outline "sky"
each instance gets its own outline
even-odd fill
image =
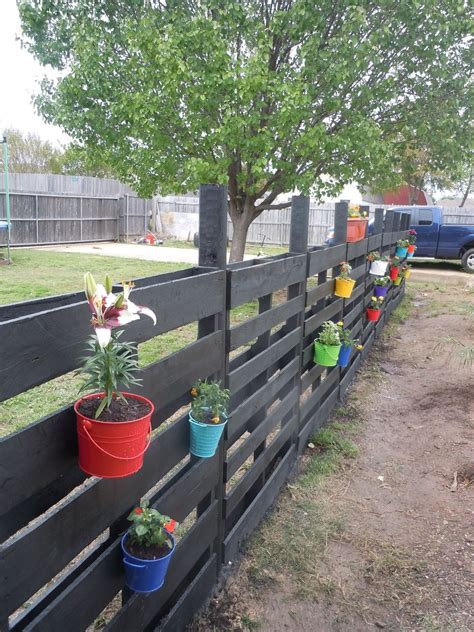
[[[34,132],[57,145],[67,143],[68,138],[59,127],[47,124],[35,111],[32,98],[39,90],[36,83],[46,75],[48,70],[41,66],[28,51],[22,48],[20,43],[17,39],[21,32],[19,15],[15,0],[0,0],[0,23],[2,27],[0,35],[1,82],[0,97],[0,133],[6,128],[13,127],[25,132]]]

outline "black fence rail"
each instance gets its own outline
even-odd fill
[[[372,294],[372,279],[368,273],[367,252],[378,248],[389,254],[409,227],[409,216],[376,210],[374,233],[358,243],[346,243],[347,206],[338,204],[335,229],[338,245],[307,250],[309,199],[293,197],[290,253],[226,266],[226,188],[209,185],[201,188],[199,267],[136,280],[135,301],[153,308],[159,316],[156,328],[142,319],[128,326],[127,339],[142,342],[195,322],[197,334],[178,351],[149,364],[143,371],[143,393],[156,404],[152,424],[155,432],[141,471],[125,479],[101,479],[85,476],[78,467],[75,416],[69,405],[0,440],[0,630],[84,631],[107,609],[106,630],[182,630],[212,590],[222,565],[232,560],[274,501],[311,434],[326,421],[337,401],[341,399],[386,319],[403,295],[405,283],[389,291],[379,323],[366,322],[365,308]],[[0,307],[1,364],[0,369],[0,402],[77,368],[90,330],[88,306],[78,293]],[[157,509],[182,523],[181,535],[163,588],[147,596],[130,593],[124,586],[119,543],[130,509],[145,495]],[[230,417],[219,450],[212,459],[190,457],[187,415],[191,387],[199,378],[218,378],[231,389]],[[363,351],[354,353],[348,368],[324,368],[312,362],[312,343],[322,323],[329,319],[340,321],[365,343]],[[334,279],[341,261],[350,261],[357,284],[349,300],[334,297]]]

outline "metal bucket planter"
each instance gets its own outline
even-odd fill
[[[345,298],[349,298],[351,295],[356,282],[355,280],[350,279],[346,279],[336,278],[335,283],[335,295],[339,297]]]
[[[397,277],[393,282],[395,286],[399,286],[401,283],[403,279],[403,276],[397,276]]]
[[[338,358],[337,365],[344,368],[348,366],[350,360],[352,349],[352,345],[342,345],[339,354]]]
[[[137,593],[148,593],[153,592],[159,589],[163,586],[168,569],[170,561],[175,549],[175,541],[171,533],[166,533],[171,542],[172,546],[168,555],[154,560],[138,558],[129,553],[125,546],[128,536],[128,532],[122,537],[121,546],[123,554],[123,562],[125,570],[125,582],[128,588]]]
[[[314,345],[314,362],[320,365],[325,366],[336,366],[338,361],[340,350],[342,346],[341,344],[337,345],[325,345],[315,340]]]
[[[409,270],[407,270],[403,272],[403,276],[407,281],[410,278],[411,274],[411,269]]]
[[[226,415],[223,415],[226,420],[218,424],[213,424],[203,423],[193,418],[191,412],[189,413],[190,431],[190,452],[195,456],[203,458],[209,458],[214,456],[225,426],[228,420]]]
[[[415,252],[416,248],[415,244],[410,244],[407,249],[407,257],[413,257]]]
[[[79,405],[83,400],[101,397],[104,395],[97,394],[87,395],[75,403],[74,408],[76,415],[79,455],[79,466],[87,474],[103,478],[120,478],[129,476],[140,470],[143,464],[144,455],[150,444],[151,438],[151,419],[154,409],[153,403],[145,397],[123,392],[124,396],[142,401],[149,405],[150,411],[143,417],[135,420],[122,422],[108,421],[100,421],[82,415],[79,411]]]
[[[376,285],[374,288],[374,296],[379,297],[384,297],[387,295],[388,289],[387,287],[381,286]]]
[[[389,275],[390,279],[393,281],[395,281],[398,276],[399,272],[399,267],[397,266],[393,266],[390,268]]]
[[[350,243],[356,242],[364,239],[368,222],[368,219],[356,218],[348,218],[347,223],[347,242]]]
[[[378,276],[385,276],[388,264],[388,262],[386,261],[380,260],[376,260],[371,263],[371,264],[369,272],[371,275]]]
[[[401,247],[397,247],[395,252],[395,256],[399,257],[401,259],[405,258],[407,255],[408,249],[406,246],[405,248]]]
[[[369,308],[367,308],[367,317],[368,321],[378,322],[381,312],[381,310],[376,310]]]

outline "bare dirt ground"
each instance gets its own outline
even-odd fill
[[[358,447],[356,451],[341,443],[343,456],[317,478],[312,473],[320,455],[316,444],[302,459],[299,476],[283,492],[274,510],[253,538],[239,567],[191,627],[192,632],[255,630],[263,632],[316,631],[354,632],[371,630],[441,632],[462,632],[474,630],[474,484],[462,479],[462,465],[474,462],[474,406],[473,369],[460,368],[459,360],[435,349],[441,338],[452,335],[472,345],[474,341],[474,288],[424,283],[412,285],[410,309],[398,309],[399,326],[390,325],[361,372],[344,407],[335,414],[336,430],[347,424],[350,441]],[[459,472],[457,489],[453,484],[455,471]]]

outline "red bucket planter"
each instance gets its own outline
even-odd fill
[[[415,244],[410,244],[408,247],[408,251],[407,249],[408,254],[412,254],[414,253],[416,248]]]
[[[84,416],[79,411],[79,406],[83,400],[96,398],[104,396],[96,394],[87,395],[75,403],[74,408],[76,414],[79,457],[79,467],[87,474],[103,478],[120,478],[132,475],[142,468],[144,455],[151,442],[151,417],[154,411],[153,403],[145,397],[128,393],[122,393],[125,397],[135,399],[148,404],[150,410],[146,415],[138,419],[123,422],[107,421],[101,421]]]
[[[366,228],[368,223],[368,219],[356,218],[347,218],[347,242],[350,243],[356,242],[365,239]]]
[[[394,281],[397,277],[399,273],[399,267],[397,266],[393,266],[390,268],[389,275],[391,280]]]
[[[378,322],[381,312],[381,310],[376,310],[371,308],[367,308],[367,317],[368,321]]]

